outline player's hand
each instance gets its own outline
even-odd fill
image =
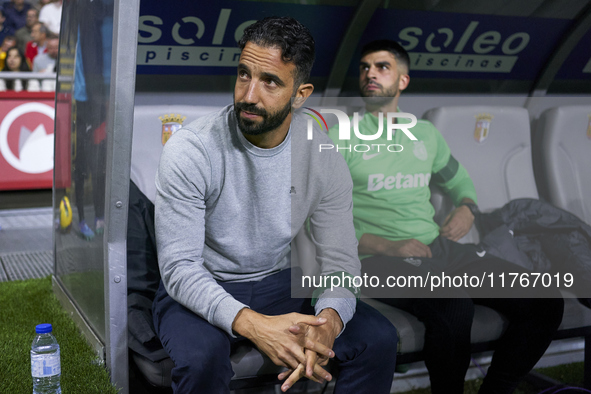
[[[296,313],[274,316],[263,315],[244,307],[237,315],[232,326],[233,331],[245,337],[253,342],[259,350],[268,356],[274,364],[296,371],[300,363],[306,365],[307,359],[303,349],[307,346],[321,352],[326,353],[325,349],[320,347],[309,338],[290,332],[290,327],[301,325],[306,326],[323,326],[327,321],[326,317],[307,315]],[[317,376],[325,376],[329,373],[318,365]]]
[[[286,391],[296,382],[304,376],[314,381],[321,382],[325,380],[330,381],[333,377],[321,367],[327,364],[330,358],[334,357],[334,353],[331,349],[335,339],[342,330],[343,324],[337,312],[330,308],[322,310],[318,317],[326,317],[328,323],[321,325],[310,325],[302,323],[290,327],[290,332],[304,338],[304,343],[306,360],[305,365],[301,364],[294,370],[289,370],[284,372],[277,377],[281,380],[287,378],[282,387],[282,391]]]
[[[419,241],[415,239],[408,239],[410,240],[393,241],[389,241],[389,245],[386,251],[386,256],[405,257],[423,257],[432,258],[432,254],[430,248],[426,245]]]
[[[457,208],[448,215],[440,231],[440,235],[453,241],[457,241],[468,233],[474,221],[474,216],[467,206],[464,205]]]

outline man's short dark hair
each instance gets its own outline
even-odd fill
[[[410,69],[410,59],[407,51],[397,42],[392,40],[383,39],[373,41],[365,45],[362,49],[361,53],[361,57],[365,56],[366,54],[381,51],[387,51],[393,54],[398,64],[405,66],[408,72]]]
[[[282,61],[295,63],[296,68],[294,79],[294,89],[308,81],[315,57],[315,42],[309,30],[299,22],[293,18],[289,17],[267,17],[246,28],[243,36],[239,42],[240,49],[243,50],[247,42],[251,42],[262,47],[274,47],[282,50]]]

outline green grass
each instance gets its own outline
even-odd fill
[[[30,350],[32,341],[35,335],[35,325],[42,323],[52,323],[53,332],[60,346],[61,354],[61,386],[64,393],[108,393],[116,394],[117,390],[110,382],[109,376],[105,368],[98,364],[97,356],[79,332],[75,324],[61,306],[52,292],[51,277],[40,279],[32,279],[23,281],[5,282],[0,283],[0,369],[1,373],[0,384],[0,393],[23,394],[32,393],[32,383],[30,361]]]

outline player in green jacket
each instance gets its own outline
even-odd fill
[[[351,133],[351,139],[340,139],[338,126],[328,132],[349,165],[353,181],[353,214],[363,272],[384,279],[389,275],[426,276],[431,273],[524,272],[522,268],[488,254],[475,245],[457,243],[470,229],[473,223],[477,199],[473,183],[464,167],[454,158],[440,132],[429,121],[421,120],[409,130],[417,140],[411,140],[407,134],[396,130],[391,140],[387,139],[386,113],[398,112],[398,101],[401,93],[409,84],[409,55],[398,43],[386,39],[368,43],[362,50],[360,65],[360,90],[366,104],[365,113],[359,121],[359,133],[372,136],[379,127],[380,112],[384,123],[382,136],[370,141]],[[470,335],[475,303],[491,306],[509,319],[509,326],[496,348],[492,363],[480,389],[481,393],[511,393],[523,377],[531,370],[548,346],[562,318],[563,300],[558,296],[552,299],[487,298],[471,299],[475,295],[471,288],[448,288],[437,298],[427,298],[426,290],[406,287],[381,289],[375,293],[380,300],[410,312],[426,325],[424,350],[425,360],[430,376],[432,393],[462,393],[465,374],[470,362]],[[435,184],[450,196],[456,207],[447,218],[441,228],[433,221],[434,209],[430,201],[430,184]],[[399,123],[409,123],[411,119],[397,118]]]

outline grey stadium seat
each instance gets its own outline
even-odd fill
[[[449,146],[453,155],[467,170],[474,183],[478,198],[478,205],[482,211],[491,211],[502,206],[510,200],[518,198],[539,198],[533,173],[531,153],[530,129],[528,112],[524,108],[510,107],[476,106],[451,106],[437,108],[427,111],[423,117],[433,123],[442,134]],[[439,223],[452,208],[451,203],[445,200],[435,191],[432,201],[438,213],[436,219]],[[478,235],[474,228],[461,242],[478,242]]]
[[[439,130],[447,142],[455,158],[466,168],[474,183],[478,198],[478,204],[483,211],[491,211],[502,206],[510,200],[518,198],[538,198],[532,163],[530,129],[528,112],[523,108],[487,106],[452,106],[432,109],[425,113],[424,118],[430,120]],[[566,297],[564,315],[556,338],[567,338],[581,336],[588,338],[591,333],[591,311],[570,295]],[[438,204],[435,208],[439,217],[445,217],[451,208],[451,204],[435,192],[433,200]],[[585,373],[586,388],[591,384],[591,370],[587,361],[591,361],[591,345],[585,349],[586,366]],[[482,114],[492,115],[487,131],[477,130],[478,117]],[[485,317],[485,322],[491,323],[483,326],[483,330],[499,331],[497,318]],[[471,232],[476,234],[471,241],[479,239],[474,226]],[[482,317],[477,315],[474,322]],[[476,340],[472,331],[472,341]]]
[[[541,194],[553,204],[576,215],[587,223],[591,225],[591,106],[566,106],[549,109],[543,112],[538,121],[534,138],[534,144],[536,149],[534,153],[535,167],[537,180],[542,184]]]

